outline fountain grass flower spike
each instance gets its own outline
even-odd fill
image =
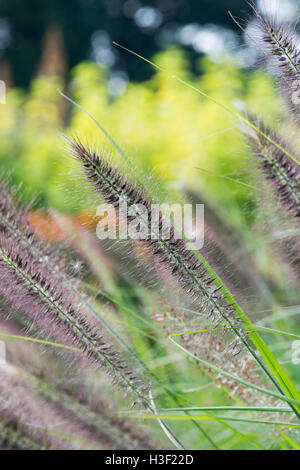
[[[268,129],[264,129],[262,133],[256,132],[252,129],[249,131],[244,127],[244,131],[250,142],[254,154],[267,180],[271,183],[282,206],[288,210],[289,214],[299,220],[300,216],[300,166],[293,161],[284,151],[282,151],[262,134],[268,135],[273,140],[279,142],[280,140],[276,134]],[[289,148],[285,142],[281,142],[281,146],[286,149]],[[259,127],[258,122],[256,127]]]
[[[149,387],[129,369],[126,363],[98,329],[88,323],[88,319],[81,310],[81,305],[75,301],[72,291],[60,281],[53,274],[46,266],[36,263],[32,253],[19,246],[13,241],[2,236],[0,240],[0,295],[6,299],[7,295],[11,304],[22,312],[28,319],[58,342],[68,345],[69,349],[73,349],[78,361],[106,369],[113,379],[113,383],[133,392],[136,400],[145,403],[145,397]]]
[[[235,340],[231,342],[233,354],[237,353],[245,346],[279,392],[279,396],[288,401],[297,416],[300,416],[299,400],[300,396],[293,384],[284,372],[271,352],[252,326],[251,322],[236,302],[231,293],[202,256],[187,249],[186,241],[174,237],[175,229],[171,225],[170,237],[166,240],[157,233],[151,234],[152,226],[148,225],[150,237],[147,242],[153,253],[164,267],[169,268],[187,294],[193,298],[198,304],[199,313],[204,313],[218,325],[225,325]],[[117,208],[120,200],[126,201],[128,207],[135,208],[138,203],[149,209],[152,202],[148,199],[146,191],[137,181],[133,181],[119,169],[113,166],[107,157],[103,152],[97,153],[84,146],[79,139],[69,140],[70,150],[74,157],[82,163],[86,177],[95,190],[110,204]],[[160,211],[158,227],[159,231],[164,225],[164,216]],[[252,345],[256,347],[268,366],[262,361]],[[149,215],[143,223],[150,224]]]

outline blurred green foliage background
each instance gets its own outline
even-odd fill
[[[105,139],[90,118],[75,107],[71,107],[58,93],[58,88],[63,89],[107,129],[139,167],[166,182],[169,189],[187,187],[201,189],[216,203],[222,201],[223,204],[246,203],[250,196],[247,188],[223,178],[201,171],[202,169],[248,182],[249,153],[235,119],[216,104],[184,86],[161,71],[156,71],[150,80],[140,83],[130,82],[121,96],[114,96],[110,91],[107,68],[85,60],[71,71],[71,80],[67,85],[58,77],[40,75],[32,80],[28,93],[16,88],[8,89],[6,105],[0,107],[0,156],[1,168],[11,171],[14,183],[23,182],[29,199],[39,195],[38,203],[57,208],[63,211],[79,211],[82,203],[74,197],[71,204],[68,194],[68,172],[74,164],[63,149],[64,141],[59,134],[76,135],[101,148],[105,143]],[[186,54],[178,48],[173,48],[156,55],[154,61],[178,76],[187,80],[214,99],[234,108],[239,100],[267,116],[274,116],[277,111],[277,102],[270,79],[261,72],[243,72],[234,61],[215,63],[206,57],[198,61],[199,75],[192,74]]]

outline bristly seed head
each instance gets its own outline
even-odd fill
[[[128,368],[126,363],[120,359],[119,353],[109,345],[103,335],[90,325],[85,315],[81,313],[81,306],[74,303],[74,297],[71,290],[54,276],[46,267],[36,263],[31,253],[7,239],[0,238],[0,295],[6,298],[30,320],[40,327],[47,335],[51,334],[55,341],[72,347],[79,348],[82,352],[77,358],[80,362],[81,356],[85,356],[90,364],[95,364],[106,369],[108,373],[113,375],[113,383],[132,390],[137,395],[137,399],[143,401],[145,394],[140,388],[142,381]]]
[[[264,135],[258,132],[247,134],[250,139],[251,144],[257,157],[259,164],[263,171],[266,177],[272,184],[276,191],[279,200],[288,210],[292,216],[298,219],[300,218],[300,166],[295,163],[286,153],[264,136],[265,135],[275,142],[277,142],[282,149],[288,150],[288,145],[277,137],[276,134],[265,127],[260,130]],[[259,129],[259,123],[255,124]]]
[[[175,229],[169,220],[170,234],[169,239],[164,239],[160,233],[154,233],[148,217],[145,222],[149,224],[147,232],[151,234],[147,242],[153,253],[163,265],[172,272],[186,292],[190,292],[189,296],[201,302],[201,310],[208,311],[214,311],[221,321],[229,322],[234,331],[240,338],[245,338],[239,327],[240,321],[235,314],[235,309],[228,305],[228,301],[222,292],[222,288],[216,285],[215,281],[207,270],[205,264],[201,263],[193,251],[189,250],[184,240],[175,237]],[[85,147],[77,138],[69,142],[73,156],[83,164],[85,174],[89,182],[102,196],[109,203],[117,207],[120,198],[126,200],[128,205],[133,207],[137,204],[142,204],[149,209],[152,202],[145,195],[145,190],[136,183],[129,182],[123,174],[116,168],[112,166],[105,156],[92,151]],[[159,210],[158,227],[164,226],[165,217]]]

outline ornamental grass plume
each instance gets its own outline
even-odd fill
[[[265,238],[253,237],[251,231],[257,219],[248,217],[239,225],[209,210],[206,225],[208,240],[203,250],[193,250],[184,236],[179,239],[176,226],[147,190],[137,172],[130,173],[118,166],[102,151],[94,151],[79,139],[68,140],[71,153],[79,164],[96,195],[119,211],[121,201],[130,209],[126,216],[128,225],[138,219],[146,228],[147,237],[138,244],[135,239],[121,246],[133,247],[129,269],[116,255],[113,273],[107,271],[90,234],[81,232],[65,250],[75,247],[90,270],[81,280],[79,268],[71,275],[69,258],[58,248],[39,239],[31,226],[28,210],[15,203],[17,192],[10,192],[7,182],[0,183],[0,334],[14,340],[28,340],[15,347],[9,340],[7,365],[0,367],[0,448],[57,449],[90,448],[137,449],[160,448],[145,427],[132,426],[129,416],[115,414],[115,406],[121,407],[120,395],[106,381],[106,373],[124,390],[123,401],[131,391],[135,402],[149,409],[149,414],[133,412],[132,417],[144,416],[160,426],[174,447],[185,448],[181,441],[192,435],[192,445],[203,444],[216,448],[227,445],[238,448],[250,444],[257,448],[271,448],[275,432],[281,435],[277,448],[286,440],[286,445],[293,446],[286,427],[296,428],[295,418],[300,416],[300,398],[297,388],[277,359],[277,350],[283,343],[271,342],[271,334],[284,336],[284,346],[298,335],[268,327],[276,317],[278,304],[293,298],[282,279],[282,266],[271,258]],[[299,168],[286,144],[272,131],[239,116],[252,130],[246,132],[259,166],[286,212],[298,222],[300,217]],[[299,45],[291,30],[259,14],[254,7],[261,33],[261,44],[266,57],[275,65],[276,77],[295,114],[298,104],[295,95],[299,90]],[[169,290],[169,306],[160,289],[147,289],[137,281],[141,272],[149,267],[154,273],[160,287]],[[213,385],[221,391],[207,396],[193,367],[200,368],[211,381],[203,387]],[[264,323],[253,325],[240,306],[247,303],[255,315],[268,312]],[[224,426],[222,432],[210,437],[201,420],[215,421],[214,426]],[[72,233],[72,219],[52,211],[52,217]],[[48,343],[47,347],[35,345],[33,337],[21,337],[22,328],[29,326],[31,334]],[[256,203],[252,193],[245,193],[233,208],[246,201],[247,211]],[[239,406],[211,406],[214,398],[235,400]],[[64,356],[38,354],[41,347],[48,352],[50,347],[66,349]],[[65,359],[71,357],[79,366],[79,374],[67,368]],[[293,231],[288,252],[295,257],[297,232]],[[138,257],[143,258],[143,266],[138,274],[130,272]],[[196,403],[204,406],[192,407],[188,393],[200,392]],[[186,362],[171,352],[174,345],[189,358]],[[257,444],[252,425],[262,430],[262,441]],[[254,305],[246,295],[249,289],[256,294]],[[114,241],[109,248],[109,260],[116,254]],[[99,123],[99,126],[121,154],[121,150]],[[148,376],[155,382],[154,402]],[[158,210],[154,227],[152,216],[153,204]],[[134,369],[129,358],[139,364],[138,375]],[[179,418],[178,439],[173,431]],[[172,430],[164,423],[173,417]],[[189,425],[195,427],[197,434],[189,434]],[[103,314],[96,308],[104,305],[108,307]],[[2,326],[12,322],[13,327],[8,331]],[[265,425],[270,425],[273,434],[265,432]],[[118,342],[123,347],[121,354],[114,344]],[[239,304],[232,296],[236,288]],[[93,301],[86,295],[92,291]],[[161,326],[151,324],[151,318]],[[226,411],[226,417],[216,413]],[[193,415],[197,410],[205,415]],[[139,212],[142,205],[147,212]],[[61,422],[63,433],[58,433]],[[138,376],[143,368],[145,375]]]
[[[1,400],[0,429],[0,445],[13,447],[19,449],[46,449],[50,450],[57,449],[94,449],[109,448],[108,440],[101,436],[93,434],[89,428],[82,425],[62,408],[54,405],[47,397],[43,397],[39,392],[38,388],[34,387],[26,375],[8,362],[6,365],[0,367],[0,396]]]
[[[2,392],[9,393],[8,387],[19,388],[19,397],[22,393],[26,398],[29,390],[37,396],[35,400],[45,400],[49,409],[59,414],[65,431],[64,422],[73,427],[73,431],[77,425],[79,432],[90,433],[88,441],[98,443],[99,447],[119,449],[149,449],[160,448],[159,444],[152,439],[143,427],[126,417],[120,417],[115,413],[116,399],[111,393],[110,385],[105,382],[105,374],[98,370],[95,376],[93,368],[85,369],[84,374],[66,376],[64,361],[60,358],[39,353],[44,345],[18,341],[7,341],[6,347],[7,365],[0,370],[0,377],[2,377],[3,389],[0,385],[0,400],[5,398]],[[0,322],[0,332],[8,336],[20,337],[22,330],[12,321]],[[14,405],[18,419],[19,407]],[[47,424],[54,423],[49,418]],[[0,321],[2,312],[0,307]],[[12,379],[17,383],[14,385]]]
[[[49,334],[59,342],[83,353],[88,362],[107,369],[109,373],[113,375],[113,382],[133,390],[139,400],[143,397],[147,386],[141,385],[141,381],[128,367],[126,363],[107,341],[105,337],[95,328],[90,325],[80,310],[80,306],[74,304],[72,292],[58,281],[46,267],[37,266],[31,256],[23,249],[17,246],[9,240],[1,238],[0,243],[0,295],[4,297],[8,295],[11,303],[18,309],[25,313],[30,320],[44,330],[45,334]]]
[[[90,318],[86,313],[79,296],[74,296],[74,285],[77,286],[77,281],[73,282],[66,276],[62,263],[56,262],[57,256],[57,251],[40,241],[31,230],[26,213],[16,207],[12,196],[8,193],[6,183],[0,185],[0,222],[2,221],[2,233],[0,237],[0,297],[14,310],[21,313],[29,323],[42,330],[46,337],[50,336],[51,340],[68,346],[68,351],[72,350],[72,356],[77,358],[78,365],[88,363],[98,367],[104,367],[112,377],[113,383],[133,392],[135,401],[145,403],[149,385],[144,383],[130,368],[110,342],[95,325],[95,321],[91,323]]]
[[[300,217],[300,166],[291,158],[287,155],[286,151],[289,147],[276,133],[256,122],[258,131],[250,130],[252,131],[244,130],[249,140],[252,150],[257,160],[259,166],[262,170],[266,179],[271,183],[276,193],[277,198],[283,206],[287,209],[288,213],[298,220]]]
[[[205,210],[205,243],[202,251],[205,258],[230,289],[241,305],[245,305],[250,308],[254,301],[263,306],[268,305],[269,297],[268,293],[271,289],[270,282],[264,274],[256,269],[256,261],[242,231],[238,231],[229,225],[229,220],[220,215],[217,207],[213,206],[211,202],[201,193],[186,189],[186,193],[193,204],[199,203],[204,204]]]

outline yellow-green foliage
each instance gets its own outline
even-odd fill
[[[84,62],[73,69],[67,93],[94,116],[114,137],[138,166],[147,171],[151,170],[171,188],[184,185],[201,190],[216,202],[221,199],[223,203],[246,203],[250,198],[248,190],[237,184],[202,172],[197,167],[250,182],[247,177],[249,153],[238,128],[238,123],[231,115],[215,104],[160,71],[156,71],[149,81],[142,83],[129,83],[125,92],[118,98],[112,98],[107,91],[108,71],[94,63]],[[26,188],[30,188],[30,196],[41,195],[40,201],[63,210],[75,210],[81,207],[79,202],[73,201],[72,206],[66,205],[68,189],[68,173],[74,163],[65,157],[64,144],[58,133],[74,134],[86,138],[93,144],[102,145],[105,140],[94,124],[86,115],[76,108],[69,110],[68,105],[56,90],[65,85],[58,79],[39,76],[32,83],[29,91],[26,95],[15,89],[8,90],[7,104],[0,107],[0,152],[1,166],[13,170],[13,181],[23,181]],[[270,78],[257,72],[244,73],[235,63],[214,63],[207,59],[200,60],[198,75],[191,74],[189,63],[183,52],[176,48],[158,55],[154,61],[172,73],[190,82],[215,99],[233,108],[242,100],[252,109],[268,116],[275,116],[279,107]]]

